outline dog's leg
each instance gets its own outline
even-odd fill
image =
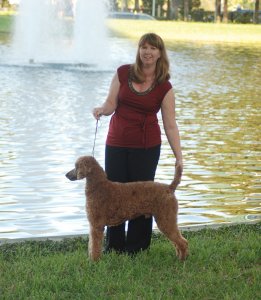
[[[172,233],[171,232],[169,236],[168,234],[168,238],[174,243],[176,249],[176,253],[180,260],[185,260],[188,255],[188,242],[181,234],[177,226],[175,226]]]
[[[104,228],[96,228],[91,226],[90,230],[89,241],[88,249],[89,251],[89,256],[91,260],[96,261],[101,257],[102,249],[103,234]]]
[[[155,217],[156,222],[160,231],[173,243],[176,249],[176,253],[180,260],[185,260],[188,255],[188,243],[186,239],[182,236],[179,230],[177,225],[176,214],[173,214],[171,217],[169,214],[168,218],[164,217]],[[166,222],[166,220],[171,220],[170,222]]]

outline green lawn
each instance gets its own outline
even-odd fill
[[[160,235],[154,234],[150,251],[144,252],[132,258],[124,255],[107,254],[97,263],[90,262],[87,257],[87,240],[82,238],[66,239],[59,242],[49,241],[35,241],[12,244],[5,244],[0,247],[0,287],[1,299],[64,299],[176,299],[200,300],[241,299],[261,299],[260,283],[261,279],[260,261],[261,253],[260,224],[238,225],[216,229],[205,229],[195,232],[183,232],[184,236],[189,240],[190,250],[190,255],[185,262],[180,262],[176,257],[172,245]]]
[[[224,43],[229,44],[240,43],[244,43],[261,46],[261,25],[245,24],[221,24],[193,22],[155,21],[109,20],[107,25],[114,34],[138,40],[143,33],[154,32],[158,34],[169,44],[177,42],[210,43]]]
[[[0,13],[0,33],[10,33],[11,31],[13,22],[15,17],[13,16],[5,15],[1,15]]]
[[[121,20],[111,19],[107,21],[107,25],[111,34],[138,40],[143,33],[150,32],[154,32],[160,35],[166,42],[169,46],[177,42],[208,43],[223,43],[230,44],[241,43],[261,46],[261,25],[245,24],[221,24],[193,22],[156,21],[132,20]],[[15,15],[0,15],[0,33],[10,33]]]

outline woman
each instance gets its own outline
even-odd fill
[[[164,43],[160,37],[152,32],[140,37],[135,64],[120,66],[112,80],[107,99],[101,107],[94,108],[93,115],[97,120],[103,115],[107,116],[112,115],[106,142],[105,157],[105,170],[109,180],[120,182],[126,182],[154,180],[160,154],[161,142],[161,134],[156,112],[161,111],[164,128],[167,138],[176,159],[176,174],[181,174],[183,167],[179,133],[175,118],[175,102],[174,93],[169,78],[169,63]],[[112,227],[107,227],[106,240],[106,251],[126,252],[132,254],[147,249],[150,245],[152,229],[152,218],[141,217],[129,221],[128,225],[127,236],[125,236],[125,223]]]

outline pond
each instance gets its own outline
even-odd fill
[[[131,41],[110,37],[110,53],[107,64],[102,67],[60,64],[15,64],[5,59],[10,47],[8,40],[0,37],[0,177],[0,239],[7,239],[84,234],[88,233],[88,224],[85,213],[84,181],[70,182],[63,175],[72,168],[78,156],[92,153],[96,123],[91,114],[92,108],[103,102],[107,94],[110,82],[117,66],[135,61],[136,45]],[[194,44],[173,44],[168,50],[172,74],[171,81],[175,89],[177,117],[181,136],[184,159],[184,175],[177,192],[180,207],[179,212],[179,226],[186,226],[240,222],[260,219],[261,182],[260,178],[261,160],[260,148],[261,116],[261,49],[256,47]],[[163,134],[162,152],[156,176],[156,181],[168,183],[173,179],[174,158]],[[104,116],[98,126],[95,154],[97,160],[104,166],[104,146],[109,119]]]

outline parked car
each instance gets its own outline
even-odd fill
[[[140,13],[124,12],[110,12],[108,16],[108,18],[119,19],[127,19],[150,20],[156,20],[155,18],[150,15],[144,13]]]

